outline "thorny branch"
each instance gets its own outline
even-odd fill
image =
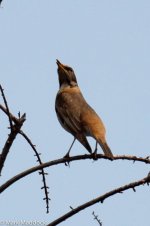
[[[62,158],[55,160],[50,161],[33,167],[22,172],[13,177],[7,181],[2,185],[0,187],[0,193],[1,193],[10,186],[17,181],[26,176],[34,172],[42,169],[43,168],[49,167],[51,166],[55,166],[59,164],[63,164],[67,162],[66,161],[70,163],[71,162],[79,160],[92,159],[93,161],[93,156],[89,154],[90,155],[85,154],[87,155],[80,155],[67,158]],[[143,162],[147,164],[150,164],[150,159],[146,157],[147,158],[143,158],[139,157],[139,158],[135,156],[128,156],[122,155],[124,156],[114,156],[114,157],[113,161],[118,160],[130,160],[134,162],[136,161]],[[106,159],[112,161],[112,160],[107,157],[106,156],[101,154],[97,154],[97,159]]]
[[[35,147],[35,145],[33,145],[31,141],[25,133],[21,130],[21,126],[22,126],[25,120],[25,114],[22,116],[18,118],[16,117],[11,113],[10,112],[8,106],[3,90],[1,86],[0,85],[0,89],[2,93],[2,94],[5,104],[6,107],[0,104],[0,109],[8,116],[9,120],[12,124],[11,131],[10,135],[9,135],[2,152],[0,156],[0,173],[6,159],[8,153],[12,144],[18,133],[22,135],[30,145],[32,148],[39,163],[40,164],[42,164],[42,162],[38,153]],[[43,176],[42,177],[43,185],[41,189],[44,189],[45,197],[42,199],[46,201],[46,205],[47,213],[49,213],[49,202],[50,198],[48,196],[49,193],[48,190],[49,187],[46,184],[46,180],[45,175],[48,173],[45,173],[43,168],[40,169],[42,170],[38,173]],[[12,120],[14,122],[14,126],[12,122]]]
[[[98,217],[98,214],[97,216],[93,210],[92,215],[94,216],[94,220],[96,220],[100,226],[102,226],[102,222],[101,221]]]
[[[9,134],[4,146],[0,155],[0,174],[1,176],[2,169],[4,165],[4,163],[11,147],[16,137],[19,132],[19,131],[23,124],[26,119],[25,116],[25,114],[23,114],[16,124],[13,125],[13,128],[10,134]]]
[[[2,170],[6,159],[12,145],[23,124],[26,119],[26,117],[24,113],[20,118],[15,118],[14,124],[12,123],[13,119],[11,117],[11,113],[10,113],[6,98],[4,94],[4,91],[1,85],[0,86],[0,91],[2,95],[3,100],[6,107],[6,108],[3,107],[2,109],[4,110],[5,108],[5,113],[7,114],[9,121],[11,130],[10,134],[9,134],[4,146],[0,155],[0,176],[2,171]]]
[[[50,199],[48,195],[49,194],[48,190],[49,188],[46,184],[46,179],[45,175],[49,174],[45,172],[43,168],[42,168],[40,172],[39,170],[39,174],[42,175],[43,181],[44,186],[40,188],[43,189],[44,189],[45,194],[45,198],[42,198],[46,201],[46,205],[47,213],[49,213],[49,201]],[[31,147],[35,153],[35,155],[37,158],[37,162],[39,162],[39,164],[42,164],[42,162],[40,158],[40,153],[38,153],[35,147],[35,145],[33,145],[31,141],[28,137],[24,132],[20,130],[20,131],[19,133],[24,137]]]
[[[114,195],[123,193],[123,191],[130,189],[135,189],[135,187],[147,184],[148,186],[150,182],[150,174],[149,172],[148,176],[138,181],[133,182],[123,186],[115,189],[100,196],[75,208],[72,209],[72,210],[58,218],[46,226],[55,226],[59,224],[72,216],[85,209],[99,202],[103,203],[105,199],[106,199]]]

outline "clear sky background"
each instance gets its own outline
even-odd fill
[[[28,134],[38,151],[42,153],[41,157],[44,162],[62,157],[67,151],[72,141],[73,137],[61,128],[56,116],[54,108],[55,98],[58,88],[58,82],[56,58],[65,64],[72,66],[76,73],[81,90],[89,103],[102,118],[107,129],[107,140],[114,155],[133,155],[145,157],[150,155],[150,20],[150,0],[126,0],[105,1],[95,0],[47,0],[43,1],[35,0],[3,0],[0,10],[0,82],[5,90],[11,112],[16,115],[19,111],[27,114],[27,120],[22,129]],[[28,176],[14,184],[0,195],[0,220],[35,220],[44,221],[48,223],[70,210],[69,206],[76,207],[81,204],[117,187],[145,177],[149,171],[149,166],[142,163],[135,163],[124,161],[118,161],[112,162],[104,160],[93,161],[87,160],[71,163],[70,169],[64,165],[52,167],[46,170],[49,174],[47,178],[51,200],[50,205],[50,213],[46,214],[45,202],[41,199],[45,196],[40,188],[42,186],[41,177],[36,173]],[[98,214],[104,226],[134,226],[149,225],[150,195],[148,186],[138,187],[136,194],[131,190],[107,199],[103,204],[97,204],[83,211],[61,224],[63,226],[77,225],[96,226],[97,222],[93,220],[92,211]],[[2,173],[1,184],[18,173],[37,164],[32,151],[22,137],[18,136],[13,145],[9,154]],[[7,126],[9,125],[6,116],[0,111],[0,145],[2,149],[8,133]],[[72,155],[88,153],[77,141],[72,150]],[[95,143],[89,139],[93,149]],[[100,147],[98,153],[102,153]]]

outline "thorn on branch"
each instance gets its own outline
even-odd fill
[[[48,175],[48,173],[46,172],[44,172],[44,175]]]
[[[43,189],[46,187],[44,186],[42,187],[40,188]],[[48,188],[50,187],[46,186],[47,189],[50,189]],[[49,192],[48,191],[48,193],[49,193]]]
[[[44,175],[48,175],[48,173],[46,172],[39,171],[39,173],[38,171],[39,175],[44,174]]]
[[[19,121],[23,123],[26,119],[26,113],[25,113],[20,117]]]
[[[134,187],[132,188],[135,193],[136,191],[136,189]]]
[[[38,153],[39,157],[41,154],[42,153]],[[37,154],[34,154],[34,156],[37,156]],[[35,145],[32,146],[37,147]]]
[[[18,117],[20,118],[21,117],[20,110],[18,113]]]

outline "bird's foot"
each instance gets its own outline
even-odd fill
[[[98,160],[97,156],[97,152],[98,148],[97,149],[98,144],[96,140],[96,142],[95,149],[93,153],[92,152],[93,159],[94,161]]]
[[[96,142],[95,149],[93,153],[92,152],[93,158],[94,161],[98,160],[97,156],[97,152],[98,148],[97,149],[98,144],[96,140]]]
[[[67,152],[65,156],[63,158],[65,159],[69,159],[70,157],[69,152]],[[65,164],[65,166],[69,166],[70,168],[70,164],[69,161],[66,161]]]
[[[94,161],[98,160],[97,155],[97,149],[94,149],[96,150],[92,153],[93,159]]]

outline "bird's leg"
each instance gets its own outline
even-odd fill
[[[76,139],[74,136],[74,139],[68,151],[64,157],[62,158],[69,158],[71,156],[69,155],[73,145]],[[69,162],[68,162],[66,163],[65,164],[65,165],[69,165]]]
[[[93,159],[96,160],[97,160],[97,153],[98,147],[97,149],[98,144],[97,140],[96,142],[95,149],[93,153]]]
[[[98,147],[97,149],[98,144],[97,140],[96,143],[94,153],[97,154],[97,151]]]
[[[65,158],[71,157],[69,155],[72,147],[76,139],[74,136],[74,139],[68,151],[64,157]]]

